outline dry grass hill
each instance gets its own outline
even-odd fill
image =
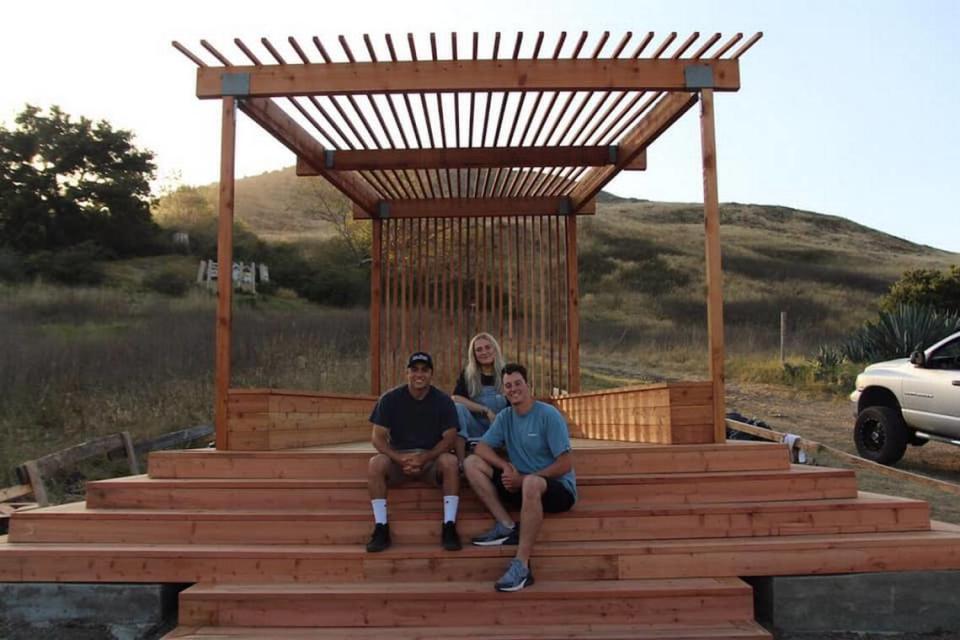
[[[878,299],[906,269],[941,268],[960,262],[960,255],[915,244],[839,217],[775,206],[726,203],[721,205],[721,235],[723,250],[725,311],[730,347],[735,352],[767,352],[779,347],[780,311],[788,312],[788,349],[808,355],[823,343],[833,342],[874,314]],[[668,203],[622,198],[603,192],[596,216],[581,218],[580,260],[584,343],[601,352],[638,354],[655,345],[659,350],[704,344],[703,257],[702,205],[694,203]],[[308,241],[333,235],[333,227],[321,219],[321,211],[346,207],[346,202],[320,179],[297,178],[291,167],[237,181],[237,218],[262,237],[276,241]],[[212,194],[216,186],[204,187]]]

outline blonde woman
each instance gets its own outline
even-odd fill
[[[459,377],[452,395],[458,413],[459,429],[455,450],[462,464],[467,442],[477,441],[487,430],[499,411],[507,407],[508,403],[503,393],[500,371],[504,365],[504,361],[499,344],[493,336],[486,332],[475,335],[470,341],[467,352],[466,364]]]

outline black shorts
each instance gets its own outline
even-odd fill
[[[545,478],[547,485],[546,491],[541,496],[543,511],[547,513],[562,513],[570,510],[575,502],[575,498],[564,486],[561,482],[553,478]],[[511,492],[506,489],[502,482],[502,471],[494,467],[492,479],[502,503],[506,506],[518,509],[522,507],[523,498],[522,491]]]

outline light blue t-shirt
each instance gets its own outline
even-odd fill
[[[552,464],[562,454],[571,450],[567,424],[557,409],[543,402],[535,401],[534,405],[526,415],[521,416],[511,407],[500,412],[481,441],[494,448],[506,447],[507,453],[511,463],[523,474],[534,473]],[[557,478],[573,496],[577,497],[575,471],[572,469],[565,474]]]

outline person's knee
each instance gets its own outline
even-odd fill
[[[464,460],[464,474],[472,486],[476,483],[489,483],[493,475],[492,469],[488,463],[475,454],[472,454]]]
[[[368,472],[372,475],[385,475],[391,462],[389,457],[383,454],[377,454],[370,458],[368,465]]]
[[[536,475],[528,475],[524,477],[522,484],[522,489],[524,498],[539,499],[546,490],[547,484],[545,479]]]
[[[459,463],[457,458],[454,454],[448,453],[442,453],[437,459],[437,467],[443,472],[458,471]]]

